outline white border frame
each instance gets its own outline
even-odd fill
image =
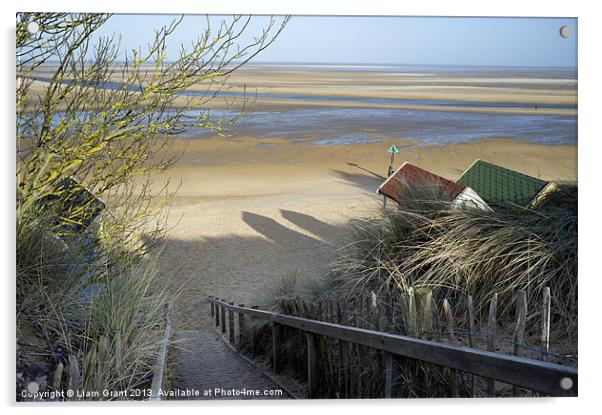
[[[599,126],[600,72],[602,58],[598,48],[602,33],[597,3],[588,1],[541,1],[507,0],[495,2],[468,0],[441,1],[423,0],[418,2],[387,0],[327,0],[282,1],[272,0],[231,0],[216,2],[174,0],[162,1],[151,0],[143,1],[105,0],[97,2],[86,2],[70,0],[22,0],[1,5],[4,36],[2,44],[4,62],[2,66],[5,95],[1,102],[4,131],[2,146],[4,176],[2,181],[4,232],[4,241],[0,259],[5,268],[3,309],[5,321],[2,345],[3,373],[0,390],[11,413],[14,409],[14,330],[14,231],[14,146],[15,126],[14,99],[10,91],[15,89],[13,58],[14,48],[14,16],[17,11],[105,11],[125,13],[170,13],[175,11],[187,13],[215,13],[363,15],[513,16],[579,17],[579,117],[579,183],[580,187],[579,274],[582,283],[579,296],[580,332],[580,398],[567,399],[458,400],[429,400],[328,402],[280,403],[253,402],[163,403],[159,405],[143,405],[147,413],[164,413],[166,409],[158,406],[177,406],[192,413],[203,411],[219,411],[219,415],[231,411],[239,414],[294,413],[305,414],[312,408],[326,406],[334,410],[364,414],[377,408],[379,412],[385,411],[416,410],[449,415],[474,413],[503,414],[519,409],[554,414],[577,413],[599,403],[600,363],[598,353],[602,338],[597,323],[599,296],[601,285],[597,260],[599,240],[602,231],[599,218],[599,156],[602,152],[602,139]],[[129,407],[142,405],[130,404],[112,405],[91,404],[62,406],[55,408],[62,413],[105,413],[108,406],[114,406],[111,410],[130,412]],[[19,413],[49,411],[48,406],[19,407]]]

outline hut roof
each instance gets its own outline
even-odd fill
[[[406,162],[396,171],[382,183],[376,192],[384,195],[398,203],[402,203],[412,196],[412,191],[436,191],[445,196],[451,201],[455,199],[464,189],[465,185],[457,183],[430,172]]]
[[[55,212],[58,216],[57,221],[62,219],[69,218],[69,224],[64,227],[79,232],[85,230],[105,208],[104,202],[98,198],[90,191],[74,179],[70,177],[66,177],[57,184],[56,192],[45,197],[41,200],[42,206],[48,209],[53,205],[58,208]]]
[[[462,175],[457,181],[457,183],[470,187],[484,200],[491,205],[497,205],[509,203],[520,206],[526,207],[534,203],[539,198],[537,197],[550,183],[527,175],[519,172],[495,165],[481,160],[476,160]]]

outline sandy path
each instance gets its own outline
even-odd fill
[[[201,173],[198,178],[186,168],[181,172],[191,179],[183,188],[183,194],[171,206],[171,221],[175,226],[169,234],[160,265],[165,275],[169,275],[174,286],[181,287],[182,291],[175,304],[173,322],[179,339],[174,386],[181,389],[209,390],[214,388],[272,390],[279,388],[259,371],[230,350],[218,336],[209,318],[208,294],[246,305],[259,304],[269,288],[285,275],[294,272],[299,278],[308,279],[324,273],[335,256],[335,249],[342,244],[347,231],[347,222],[351,217],[365,214],[376,198],[370,189],[378,180],[341,183],[343,179],[337,175],[331,175],[317,181],[314,175],[295,174],[296,169],[284,166],[240,176],[235,172],[246,169],[239,167],[235,169],[216,168],[222,180],[215,180],[210,168],[194,168]],[[287,399],[287,394],[276,399]]]
[[[220,182],[201,186],[184,187],[185,196],[175,200],[172,206],[172,221],[178,220],[167,241],[161,265],[165,274],[171,276],[174,286],[182,286],[182,291],[174,306],[174,318],[178,347],[174,387],[182,389],[190,388],[203,391],[217,388],[232,389],[276,390],[280,388],[247,362],[227,348],[209,318],[209,307],[206,299],[209,294],[247,305],[258,304],[268,289],[286,274],[295,272],[300,278],[307,279],[326,273],[328,265],[335,257],[335,249],[343,243],[347,230],[347,222],[352,216],[361,215],[375,202],[375,196],[368,190],[377,180],[343,184],[336,174],[318,182],[303,175],[290,174],[293,170],[283,167],[268,170],[267,174],[249,174],[245,177],[224,173]],[[205,180],[211,181],[210,169],[201,169]],[[254,197],[247,194],[251,189],[259,195]],[[229,192],[229,197],[217,196],[224,191]],[[286,394],[275,399],[291,398]],[[209,196],[199,189],[208,189]],[[200,186],[201,179],[192,181]],[[242,178],[245,182],[245,186],[239,186]]]
[[[202,330],[186,331],[180,331],[177,338],[178,350],[178,361],[177,374],[174,380],[175,389],[195,391],[191,395],[182,399],[206,400],[237,399],[291,399],[287,392],[268,378],[258,369],[245,360],[227,346],[216,331],[208,324]],[[250,395],[246,393],[252,391]]]

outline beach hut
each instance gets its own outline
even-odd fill
[[[461,176],[457,181],[458,184],[471,187],[484,200],[491,206],[510,204],[523,207],[532,207],[536,206],[551,192],[557,188],[556,184],[535,178],[522,173],[499,166],[477,159]]]
[[[406,162],[384,181],[376,192],[396,202],[401,206],[412,201],[416,194],[422,192],[447,200],[455,207],[472,207],[481,209],[490,210],[487,204],[474,190],[467,186],[447,179],[416,166]]]
[[[73,178],[68,177],[61,180],[57,187],[56,192],[43,198],[41,201],[42,207],[50,213],[52,212],[57,215],[56,222],[57,224],[61,222],[63,218],[69,218],[69,223],[64,223],[62,227],[67,231],[81,233],[91,225],[105,208],[105,203]]]

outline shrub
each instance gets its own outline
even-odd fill
[[[159,279],[153,261],[123,254],[128,251],[116,241],[103,240],[93,228],[81,234],[58,237],[53,231],[55,224],[39,211],[33,208],[30,212],[18,211],[17,226],[17,336],[18,340],[17,361],[17,397],[21,399],[21,390],[33,380],[44,390],[55,391],[74,389],[101,392],[105,390],[125,390],[150,384],[151,369],[163,337],[164,309],[167,299],[164,282]]]

